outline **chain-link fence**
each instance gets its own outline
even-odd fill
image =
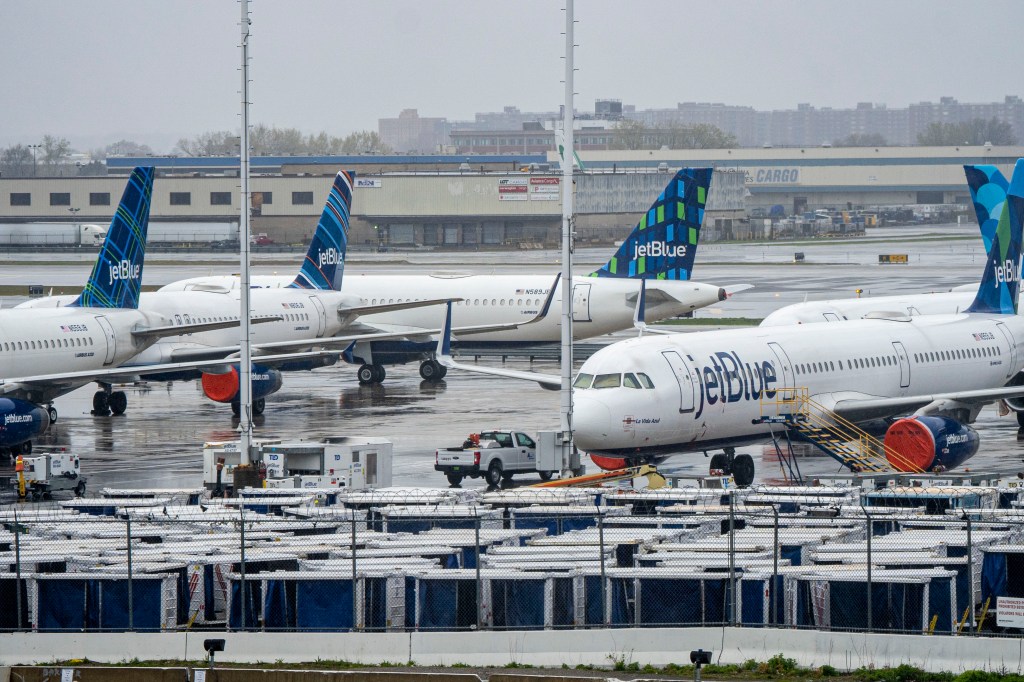
[[[155,491],[150,498],[97,498],[65,501],[50,507],[21,505],[0,510],[0,630],[83,631],[261,630],[266,631],[379,631],[700,626],[734,625],[959,635],[1019,633],[1016,613],[1024,614],[1024,516],[1016,508],[1016,493],[989,488],[756,487],[748,490],[669,488],[658,490],[553,489],[492,491],[386,489],[377,491],[246,490],[246,497],[226,500],[179,499]]]

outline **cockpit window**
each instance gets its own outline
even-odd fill
[[[621,374],[600,374],[595,377],[593,384],[593,388],[597,389],[612,388],[619,387],[621,384]]]
[[[654,385],[652,381],[649,376],[644,373],[637,373],[637,377],[644,388],[649,389],[653,389]]]
[[[580,373],[577,377],[573,384],[573,387],[579,389],[586,389],[590,388],[593,380],[593,375],[588,374],[584,373]]]
[[[640,383],[634,374],[630,373],[625,373],[623,376],[623,386],[628,388],[641,389]]]

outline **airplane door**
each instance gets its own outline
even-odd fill
[[[326,328],[326,312],[323,304],[317,296],[311,296],[310,298],[317,316],[317,330],[316,335],[318,338],[324,335]]]
[[[792,400],[794,396],[795,381],[795,377],[792,364],[787,354],[778,343],[772,342],[768,342],[768,346],[773,352],[782,371],[781,376],[777,377],[781,382],[781,388],[788,389],[782,392],[781,399],[786,400]]]
[[[695,399],[699,384],[695,374],[691,369],[689,364],[676,351],[663,351],[662,355],[671,367],[678,384],[680,395],[679,413],[692,412],[695,408]]]
[[[1009,329],[1001,322],[997,322],[996,326],[1003,335],[1008,343],[1009,347],[1009,361],[1007,367],[1007,372],[1006,377],[1010,377],[1016,373],[1018,369],[1017,364],[1017,349],[1014,337]]]
[[[573,322],[590,322],[591,320],[589,304],[591,284],[587,283],[575,284],[573,288]]]
[[[116,349],[116,336],[112,327],[106,317],[102,316],[96,316],[96,320],[103,333],[106,347],[106,352],[104,361],[104,365],[110,365],[114,360]]]
[[[898,358],[900,369],[900,388],[908,388],[910,384],[910,368],[909,359],[905,348],[901,342],[893,342],[893,346],[896,352]]]
[[[832,312],[824,312],[823,315],[825,320],[829,322],[834,322],[841,321],[839,317],[836,313]]]

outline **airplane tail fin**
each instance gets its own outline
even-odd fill
[[[90,277],[79,297],[68,305],[79,307],[123,308],[137,308],[140,294],[153,184],[155,169],[151,167],[135,167],[131,173],[116,212],[112,220]]]
[[[996,166],[992,165],[965,165],[964,168],[979,226],[981,231],[986,253],[990,253],[993,239],[1004,207],[1009,183]]]
[[[1024,229],[1024,159],[1019,159],[1016,163],[1004,205],[999,215],[978,293],[975,300],[966,312],[1005,314],[1017,314],[1020,279],[1022,236]]]
[[[713,168],[682,168],[671,180],[609,262],[589,276],[608,277],[683,280],[690,278],[713,172]]]
[[[342,281],[349,229],[353,184],[355,176],[354,171],[340,171],[336,176],[304,261],[294,281],[288,287],[293,288],[328,290],[340,290]]]

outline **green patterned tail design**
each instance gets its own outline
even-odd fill
[[[137,167],[132,172],[107,234],[91,275],[79,297],[70,305],[80,307],[113,308],[138,308],[153,183],[155,168]]]
[[[685,280],[690,279],[713,172],[712,168],[682,168],[671,180],[609,262],[589,276],[598,277]]]

